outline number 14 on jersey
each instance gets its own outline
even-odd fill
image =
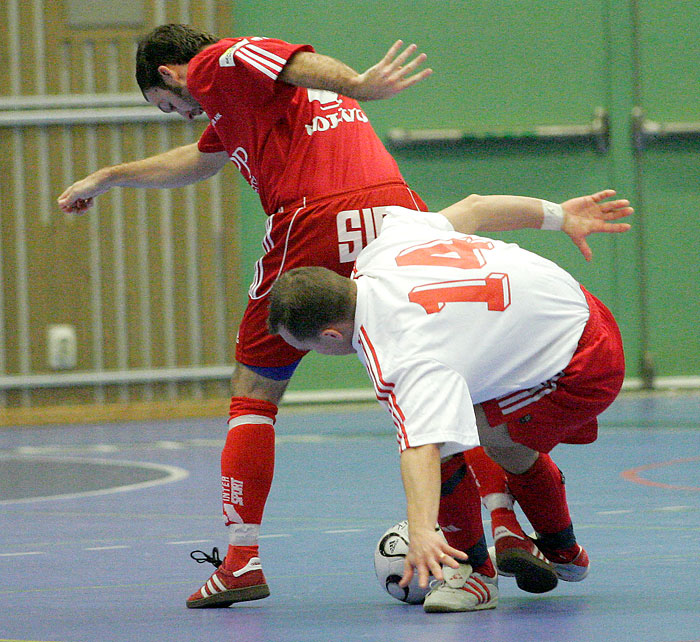
[[[417,286],[410,291],[408,300],[422,306],[428,315],[442,311],[447,302],[479,302],[487,304],[487,309],[491,311],[504,311],[510,304],[510,284],[507,274],[494,272],[483,278],[453,280],[433,283]],[[493,249],[493,243],[475,240],[468,238],[428,243],[401,252],[396,260],[397,265],[449,266],[468,270],[482,268],[487,262],[483,250]]]

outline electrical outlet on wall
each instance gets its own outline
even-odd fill
[[[47,333],[47,354],[49,367],[54,370],[63,370],[74,369],[77,364],[77,340],[75,327],[67,324],[56,324],[48,326]]]

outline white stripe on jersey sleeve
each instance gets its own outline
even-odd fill
[[[280,64],[257,54],[252,51],[251,50],[250,46],[246,47],[242,47],[239,51],[245,54],[245,56],[252,60],[255,60],[275,72],[280,73],[284,65],[284,60],[282,65]]]
[[[255,45],[250,44],[246,49],[252,50],[268,58],[272,61],[278,62],[279,64],[283,66],[286,64],[287,60],[275,54]]]
[[[236,51],[236,56],[253,67],[257,69],[270,78],[274,80],[278,80],[277,79],[279,72],[275,73],[268,68],[251,58],[244,54],[248,53],[241,50]]]

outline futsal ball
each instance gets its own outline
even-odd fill
[[[429,591],[429,588],[422,589],[418,584],[418,576],[416,572],[409,585],[405,587],[400,587],[399,582],[403,574],[405,557],[408,552],[409,546],[408,521],[404,520],[389,528],[382,536],[378,542],[375,551],[374,560],[375,572],[380,584],[390,595],[398,600],[411,604],[421,604]]]

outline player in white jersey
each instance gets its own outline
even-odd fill
[[[370,373],[377,389],[394,413],[401,449],[426,443],[455,442],[459,452],[463,443],[465,418],[475,430],[471,441],[478,443],[472,405],[531,387],[551,378],[569,363],[588,318],[588,306],[582,289],[570,275],[549,260],[502,241],[457,234],[445,216],[390,207],[383,224],[382,242],[371,245],[357,258],[354,276],[357,289],[354,346]],[[383,382],[393,382],[393,395],[388,400]],[[454,448],[444,444],[442,455],[454,454]],[[474,303],[467,308],[449,303]],[[444,395],[449,393],[450,403],[444,404]],[[431,423],[426,425],[425,416],[431,416]],[[447,435],[447,426],[455,432]]]
[[[589,563],[585,550],[575,540],[561,473],[547,453],[558,443],[587,443],[597,438],[597,415],[614,400],[622,384],[625,366],[619,329],[607,308],[556,264],[514,245],[478,236],[473,232],[528,227],[564,230],[590,259],[585,237],[592,232],[623,232],[630,226],[608,222],[632,212],[626,201],[603,201],[615,193],[610,190],[558,204],[521,197],[470,197],[436,214],[390,207],[377,240],[359,254],[352,280],[317,267],[301,268],[284,273],[273,288],[270,303],[269,327],[296,348],[330,354],[357,353],[369,372],[379,401],[389,410],[397,429],[409,524],[410,544],[402,585],[409,583],[416,568],[423,587],[430,573],[441,580],[425,599],[425,611],[461,611],[494,608],[498,599],[496,573],[485,547],[478,489],[461,453],[480,444],[505,469],[508,485],[537,533],[536,543],[561,580],[578,581],[587,575]],[[444,537],[433,528],[437,522],[443,527]]]

